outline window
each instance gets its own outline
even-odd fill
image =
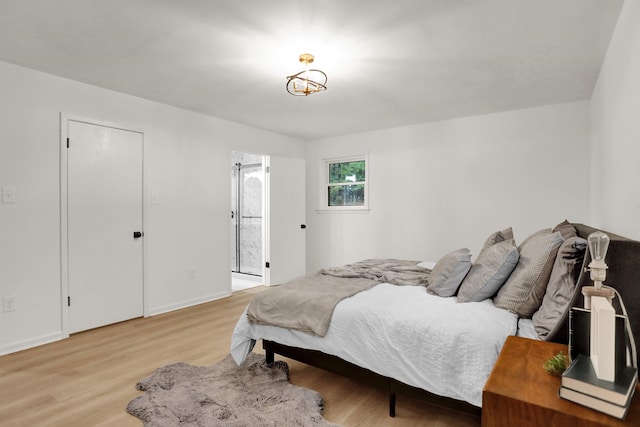
[[[365,210],[368,208],[367,185],[367,162],[364,156],[325,160],[325,169],[326,177],[324,191],[325,199],[324,208],[328,210]]]

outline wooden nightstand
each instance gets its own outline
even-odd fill
[[[558,397],[560,378],[548,375],[542,366],[545,361],[560,351],[567,355],[567,346],[558,344],[511,336],[506,341],[483,390],[482,427],[516,426],[547,427],[628,426],[640,426],[640,384],[636,390],[627,418],[623,421]]]

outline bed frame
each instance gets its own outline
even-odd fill
[[[386,390],[389,394],[389,415],[394,418],[396,398],[397,394],[423,400],[429,403],[477,416],[481,416],[481,408],[459,400],[440,396],[406,384],[392,378],[383,376],[334,356],[317,351],[287,346],[272,341],[262,340],[267,363],[273,363],[276,354],[295,360]],[[608,266],[606,284],[616,289],[620,294],[627,310],[635,341],[640,345],[640,242],[605,231],[611,240],[605,261]],[[569,307],[582,305],[581,287],[592,285],[587,267],[591,259],[587,249],[581,268],[575,272],[577,279],[577,285]],[[549,334],[547,340],[564,344],[568,343],[568,308],[556,327]],[[598,229],[582,224],[574,224],[580,237],[585,238]],[[619,304],[616,297],[613,304],[620,313]]]

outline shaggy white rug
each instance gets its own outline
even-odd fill
[[[281,360],[268,367],[263,357],[252,352],[242,365],[238,366],[230,356],[211,366],[195,366],[184,363],[175,363],[159,368],[150,376],[142,380],[136,385],[137,389],[146,392],[131,401],[127,407],[127,412],[141,419],[145,427],[202,426],[232,426],[236,427],[281,426],[311,426],[338,427],[322,418],[323,400],[319,393],[309,389],[292,385],[288,381],[288,365]]]

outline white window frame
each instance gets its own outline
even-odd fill
[[[320,194],[319,209],[316,211],[320,213],[343,212],[369,212],[369,163],[368,154],[347,156],[323,159],[321,167]],[[365,161],[365,180],[362,182],[357,182],[364,185],[364,204],[359,206],[329,206],[328,194],[329,180],[329,168],[330,164],[351,162],[354,161]]]

